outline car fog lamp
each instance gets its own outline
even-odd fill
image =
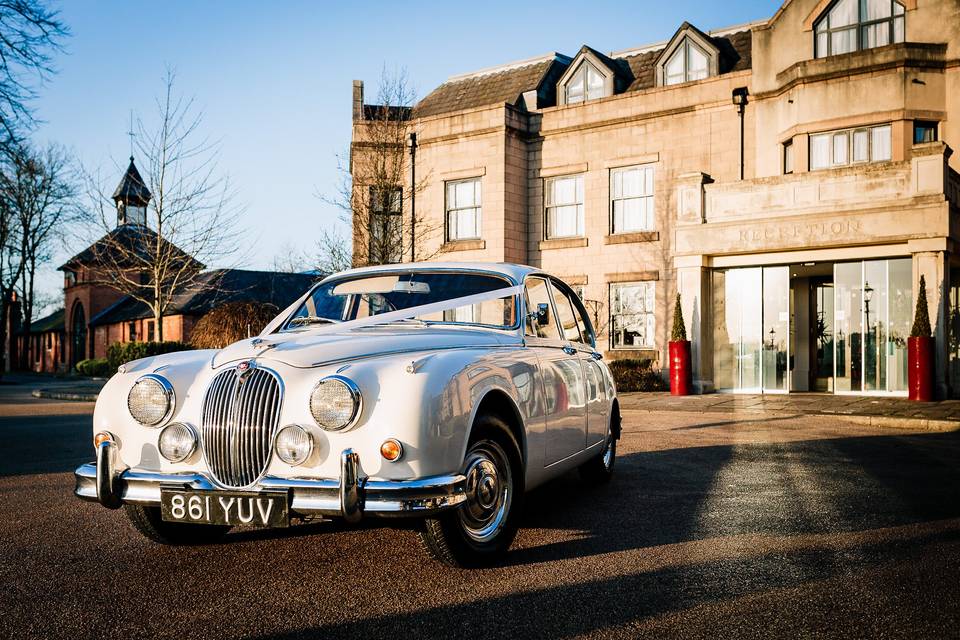
[[[128,395],[127,402],[129,412],[136,421],[145,426],[157,426],[167,418],[173,409],[173,389],[169,382],[163,377],[151,374],[140,378],[135,382]]]
[[[341,376],[333,376],[323,379],[315,386],[310,398],[310,407],[311,413],[319,426],[326,430],[337,431],[345,429],[353,425],[359,417],[361,408],[361,395],[358,387],[350,380]]]
[[[174,423],[164,427],[159,436],[158,447],[162,456],[172,462],[181,462],[189,457],[197,447],[197,437],[194,429],[188,425],[180,423]]]
[[[382,457],[388,461],[393,462],[399,460],[403,453],[403,449],[401,443],[397,440],[392,438],[385,441],[381,444],[380,450]]]
[[[313,450],[313,438],[306,430],[298,425],[288,425],[279,431],[276,438],[275,447],[277,455],[284,463],[294,466],[302,465],[310,456]]]

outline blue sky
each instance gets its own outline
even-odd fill
[[[194,97],[205,117],[204,134],[221,141],[220,167],[238,187],[238,204],[246,207],[237,224],[245,233],[239,263],[247,268],[268,268],[285,248],[309,249],[322,228],[340,224],[338,211],[316,197],[316,192],[334,193],[338,178],[336,156],[349,145],[351,80],[364,79],[369,97],[374,95],[382,67],[404,67],[421,97],[449,76],[554,51],[572,54],[584,43],[606,52],[629,48],[669,38],[684,19],[705,30],[771,17],[780,3],[772,0],[748,0],[736,3],[670,2],[514,2],[491,0],[481,3],[425,2],[196,2],[169,0],[151,2],[73,0],[61,4],[62,16],[73,34],[56,60],[59,71],[43,88],[35,106],[43,124],[36,130],[37,141],[58,141],[74,151],[85,166],[119,174],[129,152],[129,110],[151,116],[167,65],[176,68],[179,92]],[[50,292],[59,286],[59,276],[49,273],[43,283]],[[67,243],[63,254],[84,248]]]

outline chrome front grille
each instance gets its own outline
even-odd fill
[[[282,398],[282,387],[275,375],[264,369],[252,367],[240,376],[234,368],[220,373],[214,378],[205,395],[202,411],[202,428],[204,452],[211,474],[221,485],[237,488],[250,486],[261,476],[269,462],[272,439],[278,428]]]

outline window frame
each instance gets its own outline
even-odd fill
[[[662,67],[662,86],[674,86],[691,82],[708,79],[713,75],[712,68],[712,58],[711,53],[707,51],[695,42],[689,36],[684,36],[681,42],[671,51],[669,56],[664,61]],[[706,61],[706,75],[701,78],[691,78],[689,64],[689,47],[695,48],[699,53],[703,55]],[[668,81],[667,67],[676,55],[681,55],[683,62],[683,79],[677,82],[672,82]]]
[[[403,188],[398,186],[389,189],[380,189],[374,186],[370,186],[369,191],[370,204],[369,209],[370,218],[369,223],[368,258],[371,263],[378,264],[397,264],[403,262],[403,222],[402,218],[403,212]],[[383,260],[374,257],[374,230],[384,226],[388,229],[396,222],[399,226],[399,245],[396,260]],[[399,194],[396,200],[398,206],[397,210],[377,208],[377,205],[387,198],[375,199],[375,194],[379,189],[392,196]],[[385,223],[378,222],[378,218],[385,218]],[[390,202],[394,203],[394,197],[389,197]]]
[[[913,144],[925,144],[939,141],[939,122],[930,120],[913,120]],[[917,137],[918,130],[922,130],[932,131],[932,139],[928,140],[918,140]]]
[[[454,180],[444,182],[445,235],[446,242],[454,242],[464,240],[477,240],[482,239],[482,203],[483,199],[482,176],[473,177]],[[454,237],[452,233],[451,214],[474,209],[474,226],[477,234],[473,236],[459,236]],[[466,183],[474,183],[474,206],[450,207],[449,188]]]
[[[792,175],[795,171],[795,157],[794,142],[792,138],[783,143],[782,164],[783,175]]]
[[[656,163],[644,163],[610,168],[608,178],[608,224],[611,235],[638,233],[656,230]],[[624,202],[631,200],[646,200],[647,225],[634,229],[618,229],[616,223],[616,202]],[[650,187],[649,192],[638,196],[615,196],[614,183],[616,174],[636,170],[640,171],[644,174],[641,178],[644,192],[648,183],[646,173],[650,173],[649,183]]]
[[[584,58],[577,66],[572,74],[565,80],[562,88],[563,90],[564,104],[568,105],[581,104],[589,101],[596,100],[606,97],[606,91],[605,86],[607,82],[607,77],[593,64],[588,59]],[[582,95],[579,99],[571,100],[569,89],[577,77],[582,75],[583,91]],[[594,96],[590,96],[590,86],[589,81],[590,69],[601,79],[600,91],[600,95]]]
[[[620,351],[656,350],[656,329],[657,325],[656,308],[656,299],[657,289],[655,280],[610,283],[608,292],[609,300],[609,341],[611,350]],[[624,315],[644,315],[644,326],[647,342],[640,345],[617,345],[616,337],[617,333],[617,326],[615,318]],[[645,309],[641,312],[626,314],[617,312],[616,304],[619,300],[619,296],[615,296],[615,290],[622,287],[635,287],[641,285],[652,290],[650,294],[644,293],[645,305],[648,298],[652,299],[652,309]],[[648,332],[648,317],[652,317],[652,330]]]
[[[881,163],[891,161],[893,148],[892,137],[892,123],[887,122],[835,130],[821,131],[809,134],[808,157],[808,165],[809,171],[819,171],[851,166]],[[814,158],[815,139],[826,138],[828,142],[827,155],[828,163],[824,166],[815,164]],[[888,132],[887,142],[888,156],[880,158],[875,155],[875,132],[886,128]],[[856,145],[855,141],[857,133],[865,133],[867,137],[867,160],[855,160]],[[840,138],[845,138],[844,154],[845,162],[836,162],[837,152],[834,141]]]
[[[834,0],[821,14],[813,24],[813,35],[814,57],[816,59],[856,52],[905,41],[906,29],[906,7],[896,0],[890,0],[890,16],[869,20],[864,20],[863,4],[862,0],[850,0],[856,3],[857,18],[855,22],[837,27],[830,27],[830,14],[842,0]],[[884,45],[865,46],[863,42],[864,29],[885,23],[889,23],[888,42]],[[833,33],[855,30],[854,49],[837,53],[833,53]],[[818,41],[821,34],[825,34],[827,52],[820,51],[820,45]],[[902,40],[897,40],[896,20],[902,20]],[[898,5],[901,12],[897,13]],[[825,28],[820,28],[825,24]]]
[[[543,238],[547,240],[560,239],[581,238],[585,237],[585,173],[575,173],[544,178],[543,189],[544,214],[543,216],[544,228]],[[570,206],[577,206],[576,233],[569,235],[551,235],[551,209]],[[575,185],[574,192],[580,191],[580,199],[571,203],[558,204],[551,201],[552,186],[555,182],[568,179],[579,180],[579,186]]]

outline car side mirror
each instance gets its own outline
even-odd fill
[[[549,304],[545,303],[539,303],[537,306],[536,318],[538,326],[543,326],[548,325],[550,321]]]

